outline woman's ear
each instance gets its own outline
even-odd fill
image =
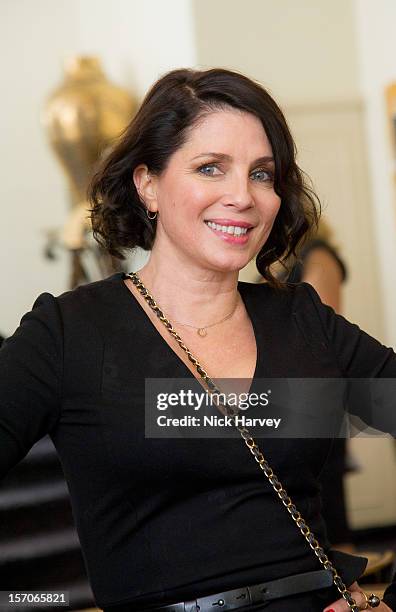
[[[157,202],[154,176],[150,174],[147,165],[141,164],[135,168],[133,172],[133,180],[139,196],[144,206],[151,212],[157,212],[158,209]]]

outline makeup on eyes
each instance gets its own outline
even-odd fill
[[[212,161],[203,164],[197,167],[196,171],[203,176],[212,177],[220,176],[225,173],[222,169],[222,164],[218,162]],[[274,178],[273,163],[271,163],[263,167],[264,166],[254,168],[250,171],[250,175],[258,173],[263,173],[267,174],[267,178],[262,181],[256,181],[259,182],[273,182]],[[220,171],[220,174],[203,172],[205,168],[210,169],[216,169]]]

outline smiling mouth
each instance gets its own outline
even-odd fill
[[[235,236],[243,236],[247,234],[253,227],[244,227],[232,225],[223,225],[215,223],[211,221],[205,221],[205,224],[212,229],[223,233],[228,235]]]

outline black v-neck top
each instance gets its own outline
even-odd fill
[[[105,280],[85,285],[56,297],[48,293],[40,295],[18,328],[0,349],[0,477],[4,476],[44,434],[49,433],[59,454],[71,496],[73,512],[91,585],[98,605],[106,609],[129,601],[131,610],[189,599],[320,567],[314,555],[240,439],[145,439],[144,400],[145,378],[192,377],[192,373],[168,345],[124,283],[121,272]],[[258,350],[255,379],[269,377],[383,377],[396,379],[396,355],[322,303],[313,289],[304,283],[280,291],[265,285],[239,284],[239,289],[253,324]],[[317,480],[331,443],[322,439],[267,439],[263,440],[263,451],[309,525],[323,544],[327,546],[325,527],[320,515],[320,498]],[[334,557],[347,585],[360,575],[366,562],[340,553]],[[396,605],[392,586],[386,602]]]

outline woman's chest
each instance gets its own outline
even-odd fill
[[[257,347],[254,333],[249,323],[238,328],[229,326],[223,333],[211,334],[209,329],[207,336],[201,337],[196,333],[185,334],[183,338],[184,343],[211,378],[220,379],[242,379],[246,381],[246,385],[249,386],[256,370],[257,360]],[[187,354],[175,345],[175,356],[182,360],[196,377],[197,370],[188,358]]]
[[[141,478],[143,483],[155,469],[160,481],[164,478],[188,483],[191,476],[204,480],[206,485],[228,471],[231,479],[254,474],[257,467],[241,439],[215,439],[211,438],[183,439],[173,437],[151,438],[146,434],[146,419],[154,412],[159,414],[156,405],[147,402],[147,390],[154,383],[159,384],[181,378],[194,380],[192,373],[186,365],[154,330],[119,322],[116,329],[105,337],[97,359],[93,361],[82,347],[67,346],[71,358],[66,360],[65,391],[69,398],[63,416],[61,438],[66,431],[67,438],[75,440],[76,452],[80,442],[93,457],[97,449],[91,448],[87,431],[93,434],[105,444],[99,451],[107,453],[119,475],[133,483]],[[318,348],[314,350],[304,334],[292,324],[273,330],[268,322],[255,325],[255,342],[257,346],[257,358],[255,380],[278,377],[333,377],[337,375],[336,365],[327,352]],[[264,452],[280,473],[289,474],[290,466],[294,466],[293,474],[300,473],[305,469],[314,473],[319,470],[327,451],[323,440],[287,440],[268,438],[262,441]],[[224,342],[229,348],[219,347],[208,367],[208,374],[224,377],[223,369],[215,369],[223,355],[227,355],[226,364],[235,363],[237,376],[245,375],[246,363],[251,372],[255,358],[255,344],[241,342],[238,338],[235,344]]]

